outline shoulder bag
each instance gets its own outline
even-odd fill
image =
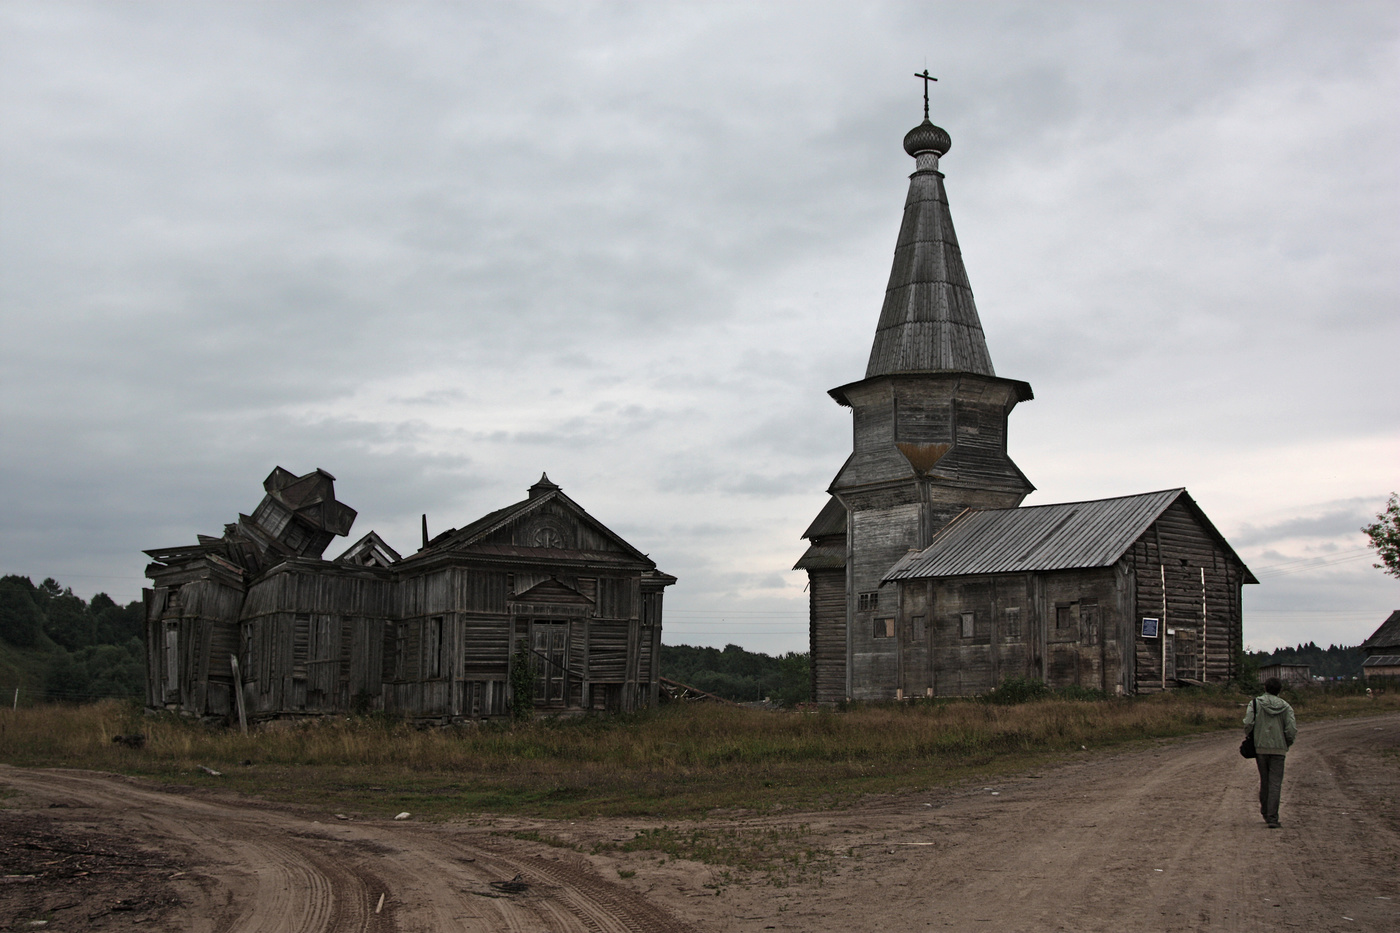
[[[1252,723],[1245,735],[1239,747],[1239,751],[1242,757],[1249,759],[1255,759],[1257,756],[1253,734],[1254,730],[1254,724],[1257,724],[1257,697],[1251,703],[1255,716],[1255,723]]]

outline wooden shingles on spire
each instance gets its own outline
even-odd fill
[[[884,301],[865,377],[912,372],[965,372],[994,376],[994,371],[954,228],[940,172],[922,169],[913,174]]]

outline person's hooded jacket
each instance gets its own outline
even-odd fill
[[[1270,754],[1285,755],[1295,739],[1297,732],[1295,715],[1291,705],[1279,697],[1267,693],[1260,696],[1248,707],[1243,724],[1252,729],[1257,754]]]

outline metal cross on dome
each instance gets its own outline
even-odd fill
[[[915,77],[922,79],[924,82],[924,116],[926,120],[929,118],[929,99],[928,90],[930,80],[935,82],[939,79],[930,75],[927,68],[921,73],[916,73]]]

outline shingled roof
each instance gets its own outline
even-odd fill
[[[1184,489],[1177,488],[1125,497],[994,510],[966,510],[941,530],[926,549],[908,554],[886,573],[884,581],[997,573],[1063,570],[1109,566],[1118,560],[1169,506],[1181,499],[1213,537],[1233,556],[1239,559]],[[1244,582],[1257,582],[1245,567]]]
[[[1390,615],[1370,637],[1359,646],[1362,649],[1376,650],[1383,649],[1400,648],[1400,610],[1395,610]]]
[[[916,159],[888,285],[865,378],[903,373],[965,372],[994,376],[994,370],[953,226],[938,160],[950,144],[946,132],[926,121],[906,136],[905,149]]]

